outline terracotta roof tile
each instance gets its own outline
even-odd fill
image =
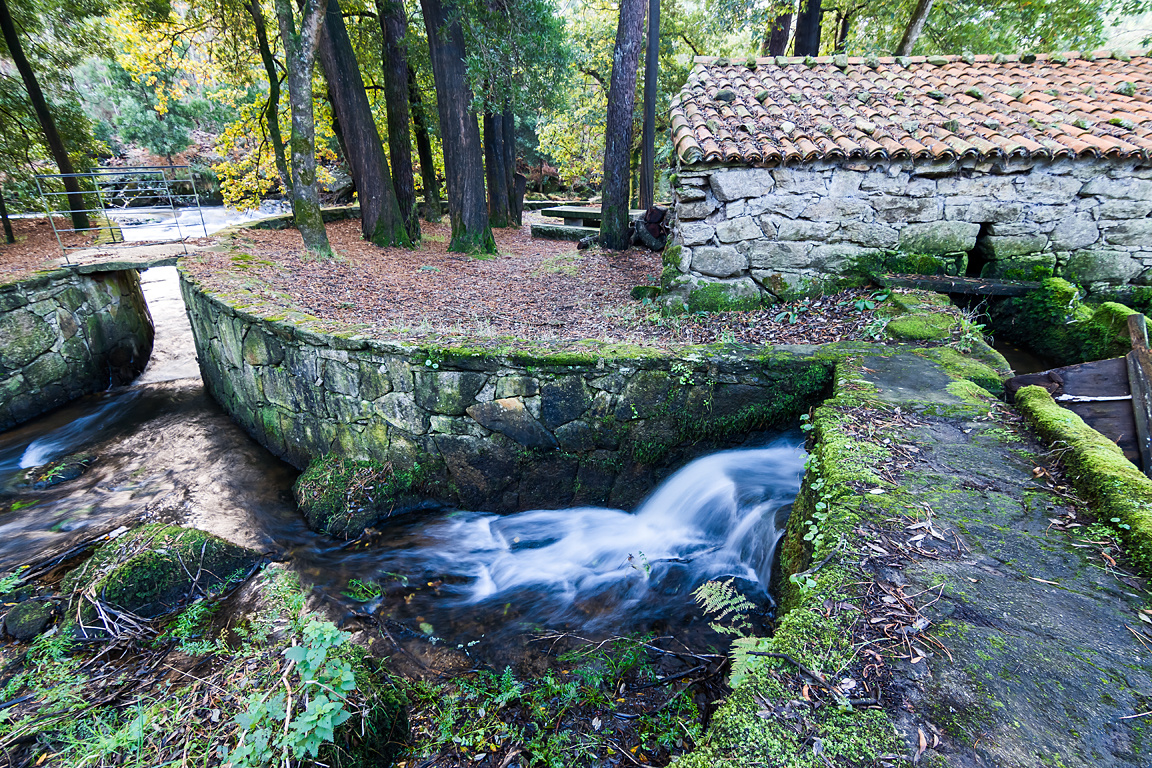
[[[960,56],[947,56],[943,65],[929,63],[926,57],[850,58],[843,70],[834,64],[838,57],[756,59],[754,69],[747,63],[699,56],[684,88],[672,99],[671,126],[673,143],[683,164],[717,163],[770,165],[827,158],[973,158],[1106,156],[1120,158],[1152,158],[1152,58],[1139,53],[1094,52],[1041,55],[1026,65],[1017,55],[977,56],[969,64]]]

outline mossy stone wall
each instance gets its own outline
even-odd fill
[[[130,382],[144,369],[150,356],[153,342],[153,325],[140,286],[139,274],[134,270],[80,274],[70,270],[59,270],[0,286],[0,431],[19,424],[80,396]]]
[[[720,345],[686,348],[675,354],[655,349],[585,342],[579,352],[440,348],[374,340],[309,328],[307,319],[262,316],[253,311],[247,294],[211,295],[183,273],[182,283],[206,388],[246,430],[278,456],[301,468],[329,453],[352,459],[391,463],[396,472],[410,472],[418,465],[422,494],[467,508],[502,511],[604,503],[626,507],[640,500],[660,478],[652,469],[672,466],[710,446],[744,438],[748,431],[788,424],[822,396],[830,382],[832,361],[807,348],[790,351]]]

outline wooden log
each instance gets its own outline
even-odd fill
[[[1147,350],[1149,348],[1146,319],[1144,315],[1138,313],[1128,316],[1128,327],[1133,350],[1142,349]]]
[[[1004,296],[1023,296],[1040,287],[1038,282],[1014,281],[959,277],[882,274],[873,278],[880,286],[892,288],[900,287],[920,289],[943,293]]]

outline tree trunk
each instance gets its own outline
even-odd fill
[[[793,18],[793,13],[789,12],[777,16],[772,26],[768,46],[768,56],[781,56],[786,55],[787,48],[791,33]]]
[[[506,156],[504,144],[503,115],[486,113],[483,118],[486,181],[488,189],[488,207],[489,219],[493,227],[509,227],[511,222],[509,191],[505,170]]]
[[[638,62],[643,34],[646,0],[621,0],[620,13],[615,45],[607,108],[601,214],[600,244],[608,249],[623,250],[629,246],[629,225],[630,159],[632,139],[632,115],[634,107]]]
[[[851,26],[851,21],[854,15],[854,10],[843,10],[841,16],[834,48],[836,52],[841,53],[846,50],[846,42]]]
[[[896,52],[898,56],[910,56],[913,49],[922,31],[934,0],[918,0]]]
[[[321,27],[324,17],[325,0],[306,0],[298,32],[291,0],[275,0],[277,19],[286,54],[287,78],[291,112],[291,132],[289,144],[291,153],[292,203],[295,223],[301,234],[307,251],[313,255],[326,258],[333,255],[327,236],[320,207],[316,181],[315,128],[312,95],[312,75]]]
[[[14,244],[16,240],[10,220],[2,188],[0,188],[0,218],[2,220],[6,243],[10,244]]]
[[[409,126],[409,97],[407,52],[404,40],[408,23],[402,0],[375,0],[384,39],[384,88],[391,167],[398,206],[410,239],[416,243],[421,236],[416,200],[411,152],[411,134]]]
[[[452,238],[448,250],[469,253],[494,253],[496,249],[487,213],[480,133],[475,113],[471,111],[472,94],[467,82],[463,33],[454,7],[442,5],[441,0],[421,0],[436,87],[448,191],[449,212],[452,223]]]
[[[798,17],[794,50],[794,56],[815,56],[819,55],[822,12],[821,7],[821,0],[801,0],[803,5]]]
[[[84,198],[76,178],[66,175],[75,173],[71,160],[56,127],[55,122],[31,65],[24,53],[18,33],[5,0],[0,0],[0,25],[9,53],[20,75],[44,135],[47,146],[60,171],[64,175],[63,182],[67,196],[73,228],[77,230],[87,230],[91,227]]]
[[[409,65],[407,74],[408,80],[408,95],[420,166],[425,200],[425,220],[429,222],[439,222],[441,218],[441,200],[423,102],[416,76],[415,70]]]
[[[320,57],[332,95],[334,112],[341,124],[347,161],[356,186],[360,205],[362,234],[365,239],[381,247],[412,245],[398,204],[388,164],[359,70],[359,66],[347,32],[337,0],[328,0],[319,48]]]
[[[654,206],[655,190],[655,151],[654,147],[655,135],[655,107],[659,66],[659,32],[660,0],[649,0],[645,77],[642,138],[642,154],[639,185],[639,208],[646,210]]]
[[[510,99],[506,102],[502,118],[505,160],[504,164],[505,180],[508,190],[511,221],[510,226],[521,227],[522,223],[523,200],[516,183],[516,157],[515,118]]]
[[[287,161],[284,143],[279,124],[280,83],[275,60],[268,40],[265,20],[259,0],[249,0],[246,9],[253,20],[260,54],[269,84],[268,104],[264,112],[266,127],[273,149],[276,167],[286,196],[292,199],[292,181]]]

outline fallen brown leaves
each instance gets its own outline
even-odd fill
[[[448,252],[449,225],[423,223],[424,238],[418,249],[379,248],[361,240],[358,220],[329,224],[329,238],[340,259],[328,262],[307,258],[297,230],[247,230],[236,237],[229,252],[202,252],[185,263],[209,288],[220,289],[239,284],[267,301],[324,319],[362,326],[378,338],[424,339],[468,336],[472,341],[512,337],[542,341],[597,339],[607,341],[682,344],[725,342],[756,344],[818,344],[862,337],[874,318],[874,309],[859,309],[856,304],[875,292],[860,288],[832,296],[754,311],[663,317],[655,306],[631,299],[630,290],[637,285],[656,285],[662,268],[660,254],[636,248],[627,251],[577,250],[574,243],[533,239],[527,228],[493,230],[500,254],[488,260]]]

